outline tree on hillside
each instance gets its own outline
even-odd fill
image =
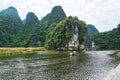
[[[108,49],[120,49],[120,24],[116,27],[118,28],[114,28],[113,30],[105,32],[95,34],[93,37],[94,37],[95,45],[99,46],[99,49],[105,50]]]

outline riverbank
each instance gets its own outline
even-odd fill
[[[45,51],[45,48],[41,47],[30,47],[26,48],[22,47],[18,47],[14,48],[0,48],[0,57],[9,57],[16,56],[29,55],[36,53],[38,51]]]
[[[120,63],[116,68],[112,69],[109,73],[103,80],[119,80],[120,78],[119,79],[120,71]]]
[[[104,80],[119,80],[120,70],[120,64],[119,64],[109,72],[103,79]],[[120,51],[119,50],[117,51],[112,55],[117,56],[118,59],[120,59]],[[118,60],[118,62],[119,62],[119,61]]]
[[[0,58],[9,57],[19,56],[30,55],[34,54],[40,51],[42,51],[44,53],[55,54],[53,55],[63,53],[70,55],[68,54],[74,51],[66,50],[47,50],[43,47],[27,47],[29,48],[22,47],[8,48],[4,47],[6,48],[2,48],[1,46],[0,51]],[[78,50],[75,52],[79,55],[85,52],[85,50]]]
[[[117,55],[116,53],[117,57],[119,57],[120,59],[120,51],[118,53],[117,51]]]

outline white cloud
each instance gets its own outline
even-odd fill
[[[57,5],[61,5],[62,6],[64,10],[68,17],[70,15],[77,16],[78,16],[80,20],[82,20],[86,21],[86,22],[94,25],[101,31],[111,30],[111,29],[115,28],[120,21],[120,5],[119,7],[120,0],[68,0],[70,1],[64,0],[0,0],[0,11],[9,7],[9,6],[13,6],[18,9],[19,14],[22,19],[26,19],[25,18],[28,12],[34,12],[38,17],[40,19],[50,12],[53,7]]]

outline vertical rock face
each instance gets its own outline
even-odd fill
[[[77,48],[79,46],[78,35],[78,27],[76,26],[72,26],[72,36],[69,42],[69,47],[73,47]]]

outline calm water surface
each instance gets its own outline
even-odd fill
[[[62,52],[59,54],[50,54],[42,52],[37,52],[39,53],[31,56],[22,57],[8,58],[4,59],[0,59],[0,80],[99,80],[103,79],[104,76],[112,69],[118,64],[116,58],[109,55],[110,54],[114,53],[114,51],[89,51],[84,54],[76,56],[70,57],[66,54]]]

